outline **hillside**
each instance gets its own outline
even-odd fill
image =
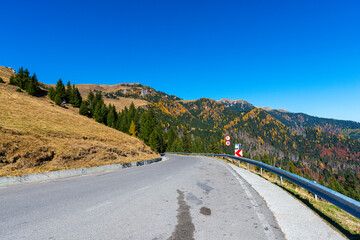
[[[255,108],[255,106],[248,102],[244,100],[239,99],[239,100],[221,99],[222,100],[218,100],[218,102],[223,104],[227,107],[233,110],[238,111],[249,111]]]
[[[294,131],[301,132],[303,131],[304,127],[309,127],[321,129],[323,131],[332,133],[337,134],[343,134],[353,137],[357,140],[357,136],[348,134],[346,130],[353,130],[355,129],[360,130],[360,123],[352,121],[339,120],[333,119],[323,118],[312,116],[302,113],[294,113],[283,111],[276,110],[266,111],[275,118],[282,122],[286,125],[292,128]]]
[[[134,84],[124,83],[122,84],[109,85],[87,84],[77,84],[76,87],[78,88],[81,95],[83,99],[86,99],[87,95],[88,95],[89,91],[100,92],[105,95],[122,90],[132,89],[131,88],[132,85],[137,85],[139,84]],[[106,104],[111,104],[115,106],[117,110],[121,110],[125,108],[125,107],[129,107],[132,102],[133,102],[136,107],[143,107],[148,105],[149,103],[148,101],[136,98],[134,98],[115,96],[117,97],[109,98],[105,98],[104,100]],[[55,87],[55,85],[47,85],[50,86]]]
[[[268,113],[277,120],[281,122],[287,126],[291,128],[291,131],[296,133],[301,134],[305,132],[305,127],[317,128],[323,131],[336,134],[342,134],[345,136],[349,136],[355,139],[360,139],[359,131],[360,133],[360,123],[352,121],[337,120],[335,119],[322,118],[308,115],[303,113],[294,113],[279,109],[272,109],[268,107],[258,107]],[[250,103],[243,100],[237,100],[221,99],[219,101],[232,110],[240,112],[246,112],[251,110],[256,107]]]
[[[11,175],[21,175],[30,173],[63,169],[94,166],[115,163],[121,163],[155,158],[159,156],[153,152],[140,140],[96,122],[92,119],[79,115],[77,110],[72,112],[70,105],[65,108],[54,105],[48,97],[33,97],[24,92],[16,92],[17,87],[2,83],[0,87],[0,176]],[[9,71],[7,75],[4,68],[0,68],[4,76],[10,76]]]

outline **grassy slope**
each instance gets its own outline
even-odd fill
[[[21,175],[30,173],[63,169],[94,166],[113,163],[128,162],[154,158],[159,156],[152,152],[142,141],[96,122],[92,119],[80,115],[76,112],[55,105],[47,98],[38,98],[30,96],[24,92],[15,92],[16,87],[3,83],[0,87],[0,176],[11,175]]]
[[[124,86],[120,84],[112,85],[107,85],[87,84],[80,84],[76,85],[76,86],[79,90],[84,100],[85,98],[86,100],[89,90],[95,91],[93,90],[101,91],[104,93],[115,92],[121,89],[130,89],[130,87]],[[129,107],[131,103],[132,101],[136,107],[146,106],[150,103],[146,101],[141,99],[128,98],[122,97],[117,97],[117,99],[114,99],[104,98],[104,102],[107,104],[111,104],[115,106],[118,111],[119,111],[126,107],[124,106]]]

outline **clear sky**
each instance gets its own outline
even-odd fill
[[[266,106],[323,117],[360,121],[360,1],[305,0],[291,1],[287,0],[219,1],[204,0],[156,1],[145,0],[113,1],[66,1],[13,1],[1,1],[0,65],[17,69],[22,65],[37,74],[40,81],[50,84],[56,83],[59,78],[77,84],[83,83],[112,84],[127,82],[137,82],[185,99],[210,98],[217,100],[223,98],[246,100],[257,106]]]

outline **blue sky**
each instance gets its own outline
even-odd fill
[[[37,74],[40,81],[50,84],[61,78],[76,84],[84,83],[113,84],[127,82],[138,82],[185,99],[194,99],[206,97],[218,100],[222,98],[244,99],[257,106],[266,106],[323,117],[360,121],[360,1],[299,1],[278,0],[230,1],[136,1],[15,1],[2,2],[0,41],[2,48],[0,52],[0,65],[17,69],[22,65]]]

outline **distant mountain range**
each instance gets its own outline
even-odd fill
[[[273,117],[292,129],[292,131],[299,132],[303,132],[305,127],[317,128],[323,131],[339,134],[352,137],[356,139],[360,139],[360,123],[353,121],[340,120],[317,117],[308,115],[304,113],[293,113],[285,110],[279,109],[273,109],[266,107],[258,107],[267,112]],[[256,108],[255,106],[248,102],[243,100],[236,100],[222,99],[217,101],[233,110],[241,112],[244,111],[249,111]]]

